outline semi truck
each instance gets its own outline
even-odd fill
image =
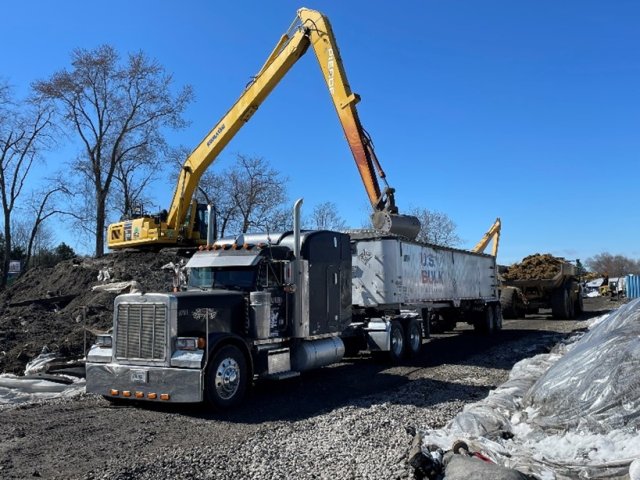
[[[488,333],[501,329],[502,323],[494,256],[422,243],[396,235],[370,230],[344,232],[330,231],[300,231],[300,199],[294,207],[294,230],[277,234],[250,234],[215,241],[195,253],[187,262],[188,284],[184,291],[122,294],[115,299],[112,334],[99,335],[86,357],[86,390],[113,401],[184,402],[204,402],[219,410],[238,404],[247,390],[256,380],[280,380],[300,375],[304,371],[340,362],[345,354],[366,350],[398,362],[419,354],[434,319],[471,323],[477,331]]]

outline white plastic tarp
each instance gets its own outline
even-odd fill
[[[597,320],[586,334],[566,345],[559,345],[553,353],[540,355],[521,361],[514,366],[507,382],[496,389],[484,400],[468,406],[442,430],[423,432],[423,453],[429,454],[428,445],[436,445],[444,450],[450,450],[455,440],[464,440],[474,451],[479,451],[497,463],[543,479],[580,478],[623,478],[640,479],[640,427],[640,298]]]

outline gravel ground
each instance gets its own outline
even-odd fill
[[[586,327],[586,320],[620,304],[606,299],[586,299],[587,312],[578,321],[552,321],[543,316],[505,322],[505,329],[494,337],[480,337],[467,328],[436,336],[424,347],[424,353],[408,365],[389,367],[366,357],[354,359],[283,382],[257,385],[243,405],[227,414],[213,414],[194,407],[158,406],[113,406],[99,397],[87,395],[74,399],[50,401],[34,405],[6,408],[0,411],[0,477],[7,479],[30,478],[85,479],[152,479],[163,478],[228,479],[248,478],[263,479],[297,478],[304,479],[405,479],[414,477],[406,459],[412,439],[406,427],[438,428],[443,426],[468,403],[476,401],[505,380],[514,362],[549,349],[571,333]]]

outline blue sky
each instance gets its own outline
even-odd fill
[[[238,97],[250,76],[256,73],[300,6],[318,9],[329,17],[336,35],[352,89],[363,98],[358,108],[364,127],[369,130],[401,210],[417,206],[445,212],[455,221],[466,248],[472,247],[498,216],[504,221],[498,262],[509,264],[537,251],[584,259],[604,251],[640,258],[640,209],[635,204],[640,167],[640,3],[636,1],[393,1],[295,1],[173,2],[169,1],[53,2],[27,0],[3,4],[3,27],[0,31],[0,73],[23,94],[30,82],[69,65],[69,54],[76,46],[90,49],[109,42],[122,53],[143,50],[174,74],[176,85],[192,84],[197,97],[184,116],[192,123],[188,129],[168,135],[171,143],[194,147]],[[291,71],[211,168],[223,169],[237,152],[263,156],[288,177],[290,199],[304,197],[307,213],[318,202],[333,201],[349,224],[358,228],[366,216],[367,199],[315,59],[310,51]],[[73,148],[50,153],[42,173],[62,165],[74,152]],[[159,179],[155,192],[159,205],[168,206],[174,185]],[[69,236],[59,231],[59,238],[74,243]]]

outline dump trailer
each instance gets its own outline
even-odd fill
[[[583,311],[583,301],[579,274],[577,266],[562,258],[546,254],[536,254],[527,257],[519,264],[507,270],[499,276],[500,282],[500,300],[504,318],[521,318],[528,314],[539,314],[541,309],[550,309],[554,318],[561,319],[573,319]]]
[[[467,321],[486,333],[502,327],[495,271],[495,256],[423,244],[395,236],[370,232],[300,231],[300,201],[296,203],[293,232],[256,234],[218,240],[194,254],[188,262],[188,287],[183,291],[168,293],[129,293],[116,297],[112,335],[100,335],[86,356],[87,391],[114,401],[205,402],[216,408],[227,408],[239,402],[248,387],[257,379],[279,380],[296,376],[302,372],[341,361],[345,354],[366,350],[388,357],[395,362],[419,353],[432,320],[442,317],[452,322]]]

